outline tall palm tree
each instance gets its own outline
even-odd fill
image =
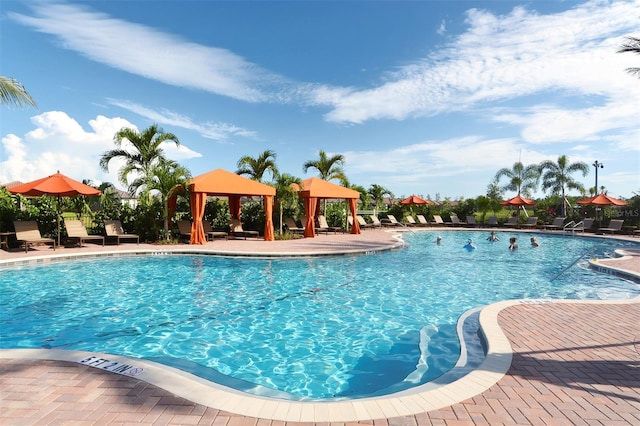
[[[115,158],[124,159],[125,165],[119,170],[119,179],[124,184],[128,184],[128,178],[131,173],[135,171],[135,179],[129,186],[129,193],[134,194],[139,190],[140,186],[147,178],[152,176],[151,169],[161,161],[166,159],[163,151],[160,145],[166,141],[173,141],[178,147],[180,143],[176,135],[170,133],[166,133],[156,124],[154,124],[141,132],[131,128],[123,128],[114,135],[114,142],[118,148],[103,153],[99,163],[101,168],[106,172],[110,161]],[[129,141],[134,147],[131,151],[122,148],[122,144],[125,139]]]
[[[622,45],[620,49],[616,53],[623,53],[628,52],[633,53],[640,54],[640,38],[634,37],[628,36],[630,37],[626,37],[627,42]],[[640,78],[640,67],[632,67],[625,70],[633,75],[638,75]]]
[[[285,173],[281,174],[277,173],[274,180],[274,184],[276,189],[276,200],[279,210],[279,230],[281,235],[283,232],[283,214],[285,206],[289,205],[290,206],[297,202],[298,198],[297,190],[291,184],[300,184],[301,180],[295,176]]]
[[[235,173],[239,175],[248,175],[253,180],[260,182],[262,182],[264,175],[268,170],[271,174],[273,179],[277,176],[278,170],[275,162],[276,158],[276,153],[271,150],[266,150],[256,158],[249,156],[244,156],[239,159],[237,163],[238,170]]]
[[[9,77],[0,76],[0,103],[5,104],[11,107],[19,107],[30,106],[37,108],[36,103],[21,83],[14,79]]]
[[[343,168],[345,160],[344,155],[338,154],[329,157],[324,150],[319,150],[319,160],[311,160],[304,163],[303,168],[303,172],[306,173],[310,167],[318,170],[320,178],[327,181],[335,179],[344,180],[346,177]]]
[[[531,191],[535,190],[538,184],[540,175],[539,169],[537,165],[530,165],[525,167],[521,162],[516,162],[511,169],[507,168],[503,168],[498,171],[495,176],[495,180],[499,182],[501,178],[506,177],[509,179],[507,183],[501,187],[502,190],[509,191],[517,191],[518,196],[521,194],[529,197]]]
[[[549,161],[544,161],[539,166],[542,176],[542,187],[543,191],[550,190],[552,194],[560,195],[562,198],[562,216],[566,216],[566,206],[565,189],[572,189],[584,191],[584,186],[579,182],[572,178],[571,174],[577,172],[581,172],[584,178],[589,172],[589,166],[583,162],[570,163],[566,155],[560,155],[557,162]]]
[[[161,159],[161,160],[153,164],[147,176],[139,182],[138,186],[148,193],[155,191],[160,195],[163,208],[163,226],[165,239],[168,239],[169,209],[168,201],[170,197],[186,190],[188,181],[191,177],[189,170],[172,160]]]
[[[374,207],[377,211],[380,208],[384,201],[385,196],[393,198],[393,193],[389,190],[382,186],[377,184],[372,184],[369,189],[368,192],[374,205]]]

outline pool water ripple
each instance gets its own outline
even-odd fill
[[[640,294],[637,284],[580,267],[580,262],[552,281],[564,269],[595,246],[594,257],[621,247],[639,247],[631,242],[609,241],[538,234],[542,246],[533,250],[521,234],[519,251],[508,252],[508,232],[499,232],[500,242],[485,242],[485,232],[446,232],[443,244],[435,245],[435,231],[407,235],[408,248],[366,256],[346,256],[287,259],[256,259],[182,255],[110,258],[59,262],[44,266],[28,266],[0,271],[1,348],[60,348],[113,353],[159,361],[245,391],[295,399],[353,398],[396,391],[437,379],[454,366],[461,352],[455,322],[467,310],[501,300],[527,298],[594,299],[628,298]],[[470,253],[462,248],[467,238],[473,238],[478,248]]]

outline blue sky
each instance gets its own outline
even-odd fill
[[[114,148],[113,134],[122,127],[143,129],[154,123],[179,136],[181,147],[165,146],[166,155],[187,167],[194,176],[219,167],[235,172],[238,159],[246,154],[255,157],[267,149],[276,151],[279,170],[305,179],[316,174],[313,169],[303,174],[303,162],[317,159],[319,150],[346,156],[345,171],[351,183],[369,187],[372,183],[383,185],[399,197],[413,194],[452,199],[482,196],[497,171],[520,160],[526,165],[567,155],[571,161],[602,162],[597,181],[615,196],[630,197],[640,190],[640,79],[625,72],[626,67],[640,66],[638,55],[616,53],[627,36],[640,37],[640,1],[328,1],[101,1],[2,1],[0,13],[0,74],[20,80],[38,103],[38,109],[1,109],[0,182],[32,180],[58,171],[77,179],[117,182],[118,163],[112,162],[108,175],[98,168],[100,154]],[[594,186],[594,167],[586,178],[576,175],[586,187]]]

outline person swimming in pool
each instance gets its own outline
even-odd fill
[[[472,239],[469,239],[465,245],[463,247],[469,251],[475,250],[476,248],[474,244],[473,243]]]
[[[537,241],[536,237],[531,237],[530,242],[531,242],[531,246],[534,247],[538,247],[540,246],[538,242]]]
[[[496,235],[496,233],[495,231],[491,231],[491,233],[489,237],[487,237],[487,240],[491,242],[499,241],[499,239]]]
[[[509,250],[512,251],[518,249],[517,238],[515,237],[511,237],[510,240]]]
[[[442,241],[442,237],[441,236],[437,236],[436,241],[435,241],[437,245],[440,245]]]

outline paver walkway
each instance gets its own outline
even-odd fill
[[[640,299],[624,303],[565,303],[519,304],[507,307],[499,313],[498,320],[513,348],[513,360],[507,374],[493,386],[475,397],[442,409],[411,416],[362,421],[357,424],[388,425],[463,425],[487,424],[558,425],[640,425]],[[196,424],[217,425],[293,425],[298,423],[277,421],[241,416],[196,404],[142,381],[70,362],[14,359],[0,359],[0,425],[84,425],[105,424],[114,425],[137,424],[178,425]],[[640,257],[624,260],[625,269],[640,272]]]

